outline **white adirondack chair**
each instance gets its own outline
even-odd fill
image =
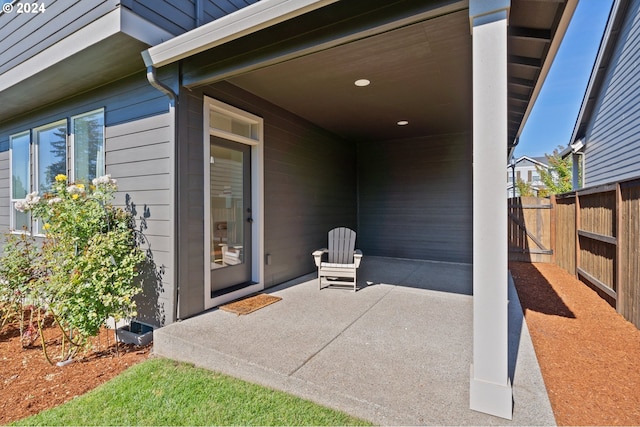
[[[360,250],[355,249],[355,245],[356,235],[355,231],[345,227],[338,227],[328,232],[328,248],[319,249],[313,252],[314,261],[318,269],[318,275],[319,289],[329,286],[353,286],[354,293],[356,291],[357,271],[360,265],[363,254]],[[328,254],[326,261],[323,260],[323,254]]]

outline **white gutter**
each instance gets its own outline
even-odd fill
[[[339,1],[340,0],[262,0],[251,5],[150,48],[142,53],[146,67],[160,67],[177,61],[277,24]]]
[[[563,14],[560,21],[546,57],[541,69],[536,86],[534,88],[529,102],[519,128],[516,134],[516,140],[520,136],[523,130],[539,94],[563,39],[569,25],[578,3],[578,0],[568,0]]]

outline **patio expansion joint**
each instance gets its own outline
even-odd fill
[[[297,367],[286,375],[290,377],[294,375],[301,369],[309,363],[312,359],[335,341],[340,337],[364,316],[368,313],[382,301],[391,292],[397,287],[395,286],[391,286],[390,289],[381,296],[375,302],[341,330],[337,335],[328,341],[317,350],[308,357]]]

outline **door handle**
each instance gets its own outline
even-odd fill
[[[251,223],[253,222],[253,218],[252,217],[248,217],[247,220],[247,222]]]

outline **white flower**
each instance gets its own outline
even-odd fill
[[[39,203],[40,199],[37,192],[33,192],[26,195],[25,199],[19,200],[15,202],[15,209],[21,212],[24,212],[32,209]]]
[[[26,200],[19,200],[15,202],[15,209],[19,211],[20,212],[24,212],[26,209],[27,211],[27,205],[25,201]]]
[[[93,185],[97,186],[102,185],[111,185],[115,186],[117,184],[117,180],[116,179],[112,179],[110,174],[106,174],[106,175],[95,178],[92,181]]]
[[[67,192],[72,195],[77,194],[81,194],[85,192],[85,189],[82,187],[76,185],[72,185],[67,187]]]
[[[62,201],[62,199],[58,197],[51,198],[48,202],[49,205],[54,205],[52,204],[58,203]]]
[[[25,201],[27,204],[34,205],[38,203],[40,199],[37,192],[33,192],[26,195]]]

